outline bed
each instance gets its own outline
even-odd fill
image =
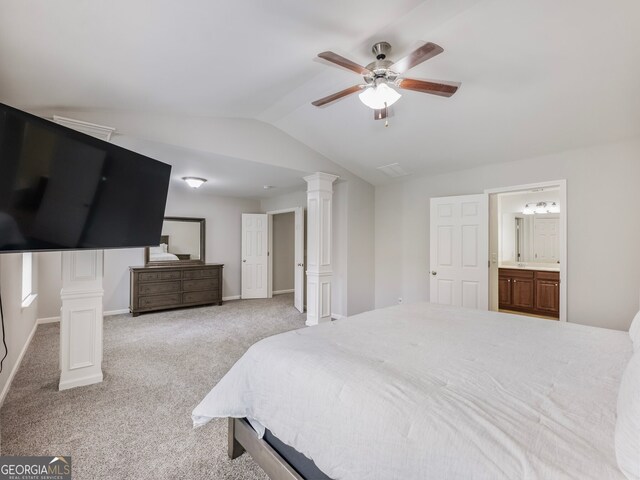
[[[328,479],[562,479],[624,479],[617,464],[614,443],[617,395],[623,372],[634,351],[629,333],[492,312],[484,312],[422,303],[377,310],[338,321],[273,336],[254,344],[193,411],[194,426],[202,426],[215,417],[230,417],[229,453],[233,457],[247,449],[272,478],[305,478],[285,457],[274,440],[307,458]]]
[[[153,262],[170,261],[178,261],[179,257],[175,254],[169,253],[169,236],[165,235],[161,235],[161,242],[159,246],[149,247],[149,261]]]

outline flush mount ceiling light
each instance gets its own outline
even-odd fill
[[[190,188],[196,189],[203,185],[207,180],[203,178],[197,177],[182,177],[182,181],[183,180],[187,183]]]
[[[559,205],[555,202],[538,202],[536,203],[527,203],[524,208],[522,212],[525,215],[541,214],[556,213],[560,213],[560,209]]]

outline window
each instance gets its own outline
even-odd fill
[[[22,307],[27,307],[31,304],[35,297],[33,293],[33,254],[29,252],[30,253],[23,253],[22,264]]]

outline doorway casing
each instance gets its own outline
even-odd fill
[[[302,313],[305,307],[304,302],[304,294],[305,274],[304,270],[305,260],[304,216],[304,209],[300,207],[289,208],[276,210],[266,212],[268,220],[268,249],[269,253],[268,260],[268,298],[272,298],[273,294],[273,216],[279,214],[290,213],[294,213],[294,291],[294,305],[296,309]]]

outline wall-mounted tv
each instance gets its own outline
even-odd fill
[[[107,142],[95,138],[5,105],[0,104],[0,252],[95,249],[141,247],[159,244],[171,171],[171,166]]]

